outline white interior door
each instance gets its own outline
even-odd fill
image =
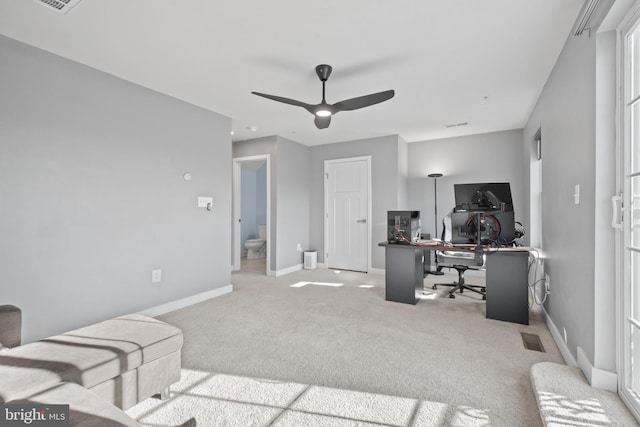
[[[326,245],[325,262],[328,268],[368,272],[369,234],[369,159],[344,159],[325,162],[326,222]]]

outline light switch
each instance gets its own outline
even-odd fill
[[[201,208],[206,208],[212,206],[213,201],[212,198],[213,197],[198,197],[197,204],[198,207]]]
[[[577,205],[580,203],[580,186],[579,184],[574,186],[574,204]]]
[[[161,281],[162,277],[162,273],[161,269],[156,269],[158,270],[152,270],[151,275],[151,282],[154,283],[158,283]]]

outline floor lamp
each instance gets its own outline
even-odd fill
[[[434,222],[435,227],[434,231],[435,235],[434,238],[436,239],[440,238],[438,237],[437,216],[437,178],[443,177],[443,173],[432,173],[427,176],[434,179]]]

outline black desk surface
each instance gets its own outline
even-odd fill
[[[381,247],[393,247],[409,249],[437,250],[440,251],[473,251],[476,249],[476,245],[472,244],[458,244],[426,243],[423,241],[414,242],[410,244],[404,243],[390,243],[386,241],[378,244]],[[503,252],[530,252],[530,247],[494,247],[486,244],[482,249],[486,252],[494,252],[498,251]]]

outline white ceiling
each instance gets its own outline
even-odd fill
[[[309,146],[399,133],[407,142],[511,129],[523,127],[559,54],[584,0],[227,0],[83,0],[64,16],[29,0],[1,0],[0,5],[0,33],[7,36],[232,118],[234,141],[277,134]],[[328,129],[318,130],[313,123],[313,116],[304,109],[260,98],[249,92],[256,91],[292,98],[316,105],[321,100],[321,86],[313,67],[322,63],[333,65],[333,73],[327,83],[327,99],[329,103],[394,88],[396,97],[381,104],[336,115]],[[468,122],[468,125],[445,129],[444,125]]]

